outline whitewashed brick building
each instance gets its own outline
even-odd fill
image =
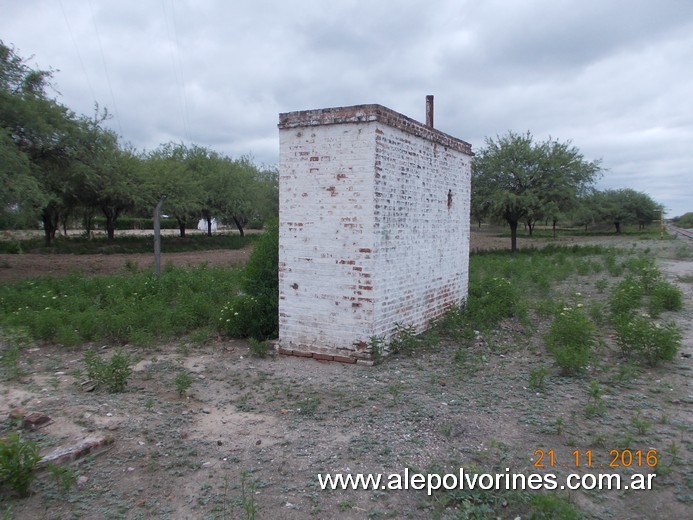
[[[280,151],[279,175],[280,191],[279,286],[279,349],[281,353],[348,362],[371,362],[371,337],[391,338],[397,324],[415,327],[418,332],[425,330],[431,320],[438,318],[452,305],[462,303],[467,294],[469,256],[471,145],[432,128],[432,114],[428,126],[377,104],[283,113],[279,117]]]

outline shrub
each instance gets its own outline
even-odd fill
[[[507,278],[487,276],[479,281],[470,285],[468,298],[465,311],[470,321],[471,326],[478,329],[488,329],[493,327],[503,319],[515,316],[522,318],[526,316],[526,308],[519,292]]]
[[[130,357],[119,348],[113,355],[109,361],[106,361],[101,358],[92,350],[87,350],[84,354],[84,361],[87,371],[88,377],[98,386],[105,386],[110,393],[118,393],[124,391],[128,380],[132,372]]]
[[[35,442],[27,440],[23,440],[18,433],[10,433],[6,439],[0,439],[0,482],[6,482],[22,497],[28,496],[31,483],[35,476],[35,470],[40,459],[38,448]]]
[[[683,307],[683,296],[681,290],[672,284],[664,280],[661,280],[652,286],[649,296],[648,311],[653,316],[657,316],[663,311],[680,311]]]
[[[220,331],[229,336],[239,338],[253,338],[260,340],[276,337],[278,329],[278,321],[276,313],[277,302],[269,297],[256,297],[245,294],[236,297],[223,306],[220,312],[219,325]]]
[[[175,379],[175,383],[176,389],[178,393],[181,398],[185,396],[193,381],[192,377],[186,372],[180,372]]]
[[[258,296],[267,295],[272,295],[277,297],[278,291],[278,221],[275,219],[267,224],[266,230],[258,241],[252,253],[249,258],[245,268],[242,280],[242,288],[246,293]]]
[[[624,355],[635,358],[639,363],[654,366],[660,362],[672,360],[679,349],[682,336],[680,329],[672,322],[663,326],[656,322],[651,321],[647,315],[631,315],[621,315],[616,321],[615,326],[617,334],[617,341]]]
[[[562,311],[556,316],[546,337],[547,348],[553,356],[556,362],[561,368],[564,374],[577,374],[583,371],[589,362],[595,341],[595,329],[593,324],[580,308],[564,307]]]
[[[278,333],[278,222],[274,220],[268,224],[265,232],[258,242],[245,267],[241,283],[244,293],[233,298],[222,307],[218,324],[221,331],[226,334],[233,337],[247,337],[261,340],[276,337]]]
[[[644,293],[644,289],[639,280],[633,276],[629,275],[614,287],[609,297],[609,304],[612,316],[616,316],[629,313],[635,310],[640,306]]]

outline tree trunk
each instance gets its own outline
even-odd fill
[[[516,220],[508,220],[511,232],[511,251],[514,252],[517,250],[517,233],[518,221]]]
[[[114,240],[115,234],[115,223],[111,218],[107,218],[106,224],[107,230],[107,236],[109,241]]]
[[[529,230],[529,236],[532,237],[533,235],[533,231],[535,224],[536,226],[536,221],[531,221],[533,220],[529,219],[527,221],[527,227]]]
[[[87,239],[92,239],[93,219],[93,214],[89,212],[85,212],[83,216],[83,225]]]
[[[47,207],[43,209],[41,215],[44,228],[45,245],[48,247],[51,246],[52,242],[55,238],[55,235],[58,223],[58,216],[56,211],[52,204]]]
[[[207,216],[206,220],[207,222],[207,236],[211,237],[212,235],[212,220],[211,216]]]
[[[178,220],[179,226],[180,237],[183,238],[185,238],[186,234],[186,222],[184,221]]]
[[[102,211],[106,218],[106,222],[107,236],[109,241],[114,240],[116,223],[120,210],[111,208],[106,208],[102,207]]]
[[[67,222],[69,218],[69,214],[64,214],[60,219],[63,232],[63,236],[67,237],[68,236],[67,229]]]
[[[557,220],[555,219],[553,219],[552,227],[553,231],[553,238],[556,239],[556,232]]]
[[[242,219],[239,219],[234,216],[233,217],[232,217],[235,223],[239,231],[241,237],[244,237],[244,231]]]
[[[621,233],[621,228],[620,221],[615,221],[614,224],[616,229],[616,233],[619,234]]]

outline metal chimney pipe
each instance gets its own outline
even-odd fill
[[[434,95],[426,95],[426,126],[433,128],[434,122],[433,124],[434,116]]]

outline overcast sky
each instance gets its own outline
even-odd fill
[[[486,138],[512,131],[532,133],[536,137],[572,141],[588,160],[601,159],[606,170],[598,184],[600,188],[631,188],[648,193],[674,216],[693,210],[693,0],[381,0],[0,0],[0,38],[36,67],[55,69],[54,81],[61,102],[80,114],[92,114],[95,100],[113,114],[110,126],[137,149],[152,149],[167,141],[199,144],[232,156],[252,155],[257,163],[275,165],[278,158],[278,113],[289,111],[373,103],[381,104],[420,121],[425,119],[425,95],[435,94],[435,127],[480,148]]]

